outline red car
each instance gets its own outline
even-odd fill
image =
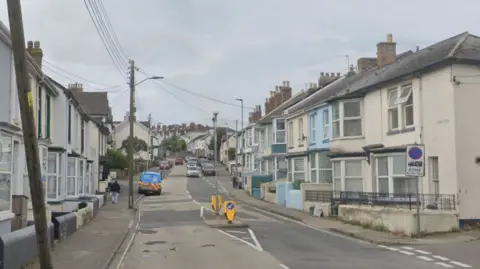
[[[169,165],[168,161],[162,161],[160,164],[160,170],[166,170],[170,169],[170,163]]]
[[[175,161],[175,165],[183,165],[184,163],[184,162],[183,158],[177,158]]]

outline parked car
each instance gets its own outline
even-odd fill
[[[175,165],[183,165],[184,164],[184,160],[181,158],[177,158],[175,161]]]
[[[167,170],[171,168],[169,163],[167,162],[169,161],[162,161],[160,164],[160,170]]]
[[[203,163],[202,168],[202,174],[205,176],[211,175],[215,175],[216,173],[214,165],[210,163]]]
[[[171,169],[174,165],[174,162],[172,160],[168,160],[168,163]]]
[[[187,166],[186,178],[187,177],[198,177],[196,178],[200,177],[200,172],[198,168],[196,167],[198,166]]]

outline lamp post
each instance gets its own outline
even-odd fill
[[[242,134],[241,145],[242,162],[241,171],[241,176],[243,177],[244,162],[244,157],[243,150],[245,146],[244,141],[245,141],[244,136],[243,130],[244,126],[244,102],[242,98],[237,98],[235,99],[241,103],[241,120],[240,133]],[[236,180],[238,180],[238,166],[237,168],[238,161],[237,161],[236,168]],[[237,160],[237,157],[236,159]],[[243,180],[242,181],[243,183]]]
[[[214,129],[214,161],[213,163],[214,169],[215,172],[216,170],[217,154],[217,120],[218,112],[214,112],[214,117],[212,118]],[[219,197],[218,184],[218,179],[216,171],[215,173],[215,195],[216,199],[215,214],[218,215],[219,215],[219,206],[220,206],[218,198]]]
[[[134,128],[135,114],[135,104],[134,100],[135,92],[135,87],[144,82],[148,80],[154,80],[163,79],[163,77],[158,76],[154,76],[146,78],[142,80],[135,84],[135,71],[136,69],[134,60],[130,60],[130,80],[129,84],[130,88],[130,96],[129,129],[128,152],[128,161],[129,183],[129,193],[128,208],[132,209],[134,205],[134,195],[133,178],[134,174],[133,155]]]

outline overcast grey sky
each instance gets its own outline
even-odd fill
[[[348,60],[340,55],[349,55],[351,64],[355,64],[358,57],[376,55],[376,43],[385,40],[387,33],[392,33],[399,52],[419,46],[423,47],[464,31],[480,35],[480,2],[471,0],[456,1],[434,0],[413,1],[357,0],[330,1],[312,0],[245,0],[241,1],[223,0],[102,0],[124,51],[141,68],[152,75],[165,76],[165,82],[192,91],[231,103],[235,103],[235,97],[244,98],[246,106],[263,105],[269,91],[284,80],[290,80],[296,93],[307,83],[317,81],[320,72],[346,72]],[[44,70],[65,85],[75,79],[93,89],[127,84],[113,65],[89,16],[83,0],[23,0],[26,40],[40,40],[44,53],[44,59],[69,72],[102,85],[96,85],[74,77],[60,70],[55,70],[63,76]],[[210,124],[213,110],[220,112],[220,123],[227,123],[234,128],[235,120],[240,118],[240,109],[200,98],[165,84],[163,89],[151,82],[144,82],[138,89],[138,116],[144,120],[151,112],[155,121],[165,123],[178,123],[194,121]],[[123,86],[110,89],[109,99],[116,119],[121,119],[128,109],[128,93],[124,95]],[[6,4],[4,0],[0,4],[0,20],[8,26]],[[245,109],[245,122],[249,111]],[[138,80],[143,79],[142,75],[138,73]]]

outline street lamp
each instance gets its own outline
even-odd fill
[[[162,76],[150,76],[152,77],[148,77],[142,80],[135,84],[135,86],[136,86],[148,80],[160,80],[165,78]]]
[[[243,176],[244,162],[245,162],[244,159],[243,150],[245,146],[244,141],[245,141],[244,138],[243,130],[244,126],[244,102],[242,98],[237,98],[235,99],[241,103],[241,126],[240,131],[242,135],[241,144],[243,145],[241,146],[242,152],[241,150],[242,156],[242,161],[241,172],[241,176]],[[237,175],[236,180],[238,180],[238,165],[237,167],[238,162],[237,155],[236,156],[236,169]]]
[[[212,118],[214,130],[214,138],[213,136],[214,142],[214,163],[213,161],[214,171],[217,171],[216,170],[217,154],[217,120],[218,112],[215,112],[213,113],[214,117]],[[219,206],[220,206],[218,198],[219,197],[218,184],[218,180],[217,173],[215,172],[215,203],[216,203],[215,207],[215,211],[216,215],[219,215]]]

